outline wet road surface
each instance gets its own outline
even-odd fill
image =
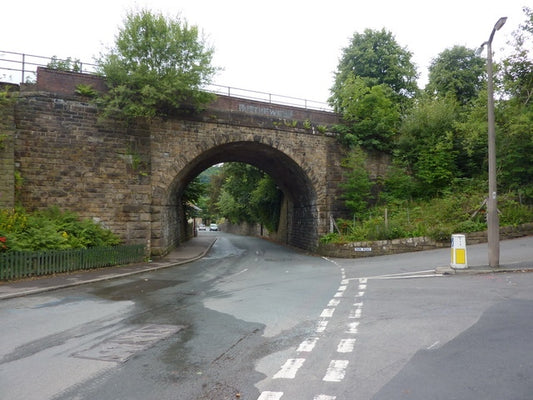
[[[526,399],[526,393],[532,393],[533,355],[529,339],[532,329],[533,273],[497,274],[443,277],[426,268],[447,263],[448,250],[362,260],[330,260],[305,254],[258,239],[215,233],[220,237],[206,257],[193,263],[144,274],[0,302],[0,399],[82,399],[185,399],[319,400],[460,398],[465,399]],[[519,251],[528,251],[527,241],[516,241]]]

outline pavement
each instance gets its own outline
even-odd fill
[[[184,243],[167,255],[159,260],[127,265],[102,268],[72,273],[58,274],[51,276],[29,278],[15,281],[0,282],[0,300],[46,292],[64,288],[123,277],[186,264],[204,257],[214,244],[217,238],[213,236],[198,236]],[[533,261],[502,265],[496,269],[488,266],[469,266],[465,269],[456,269],[449,266],[437,267],[434,273],[444,275],[493,273],[504,272],[533,272]]]
[[[485,274],[492,273],[529,272],[533,272],[533,261],[515,263],[507,265],[501,265],[496,268],[490,267],[489,265],[485,265],[469,266],[466,268],[453,268],[450,266],[443,266],[435,268],[435,273],[440,274],[446,275],[465,274]]]
[[[14,281],[0,282],[0,300],[46,292],[64,288],[123,277],[181,265],[200,259],[208,252],[216,241],[216,237],[212,236],[199,236],[181,244],[173,251],[161,259],[154,261],[88,270],[72,273],[57,274],[52,276],[30,278]]]

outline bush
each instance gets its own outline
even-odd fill
[[[120,239],[110,231],[90,220],[80,220],[77,214],[68,211],[62,212],[56,206],[45,210],[29,213],[22,208],[0,210],[0,243],[1,241],[0,251],[31,251],[61,249],[82,248],[119,245]]]
[[[369,209],[363,214],[368,217],[358,220],[337,220],[340,233],[328,234],[324,241],[338,243],[343,243],[352,241],[381,240],[389,240],[399,238],[427,236],[437,241],[448,241],[453,233],[466,233],[486,230],[485,208],[481,207],[485,193],[471,189],[462,191],[454,191],[446,196],[425,201],[411,202],[390,201],[386,206],[376,207]],[[533,207],[518,203],[518,195],[511,193],[500,196],[498,207],[500,211],[500,226],[514,226],[533,221]],[[385,212],[388,217],[387,225],[385,221]]]

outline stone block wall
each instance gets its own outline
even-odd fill
[[[14,145],[15,131],[14,108],[14,102],[9,99],[4,102],[0,102],[0,208],[12,208],[15,203],[15,174]]]
[[[451,247],[450,241],[442,242],[438,242],[426,237],[418,237],[414,238],[410,238],[376,241],[354,242],[339,244],[319,244],[318,253],[323,256],[343,258],[356,258],[377,256],[403,253],[441,248]],[[520,237],[533,235],[533,222],[516,226],[500,227],[500,240],[506,240]],[[467,246],[487,242],[487,231],[473,232],[465,234],[466,242]]]
[[[144,129],[127,127],[115,121],[99,122],[95,106],[67,97],[57,97],[43,92],[25,92],[20,94],[16,107],[17,136],[15,142],[15,153],[16,167],[23,180],[20,196],[21,203],[29,210],[45,208],[54,205],[76,212],[83,218],[92,218],[113,231],[128,243],[149,243],[151,191],[149,172],[150,150],[149,136]]]
[[[369,257],[402,253],[418,251],[429,250],[438,248],[449,247],[449,243],[438,242],[426,237],[419,237],[415,238],[411,238],[388,240],[353,242],[341,244],[326,244],[320,243],[318,253],[322,256],[344,258],[354,258]]]

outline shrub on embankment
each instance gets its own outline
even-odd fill
[[[116,235],[96,222],[87,219],[82,220],[73,212],[59,210],[56,206],[31,213],[17,206],[17,208],[0,210],[0,252],[19,251],[60,250],[96,247],[105,247],[118,245],[121,241]]]

